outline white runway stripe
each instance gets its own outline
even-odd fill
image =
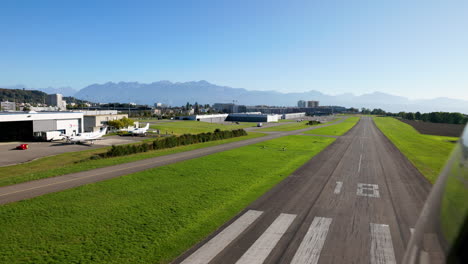
[[[296,217],[296,215],[288,214],[280,214],[275,220],[268,228],[244,254],[236,263],[239,264],[258,264],[263,263],[283,235]]]
[[[331,224],[332,220],[331,218],[315,217],[304,238],[292,260],[291,264],[314,264],[318,263],[320,256],[321,251],[325,242],[329,228]]]
[[[343,182],[336,182],[336,186],[334,190],[335,195],[336,194],[339,194],[341,191],[343,184]]]
[[[361,170],[362,155],[363,154],[360,154],[359,164],[358,168],[358,172],[362,171]]]
[[[249,210],[243,215],[200,248],[182,262],[182,264],[204,264],[209,262],[227,246],[240,234],[252,224],[263,212],[253,210]]]
[[[390,230],[388,225],[380,224],[376,224],[370,223],[371,235],[371,248],[370,252],[371,258],[371,264],[394,264],[396,263],[392,241],[391,236]]]

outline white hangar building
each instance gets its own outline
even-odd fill
[[[71,112],[36,112],[32,111],[30,112],[0,112],[0,141],[27,140],[32,140],[42,132],[51,131],[60,131],[64,134],[69,135],[77,134],[83,132],[83,113]]]

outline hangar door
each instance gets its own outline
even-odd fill
[[[0,141],[7,141],[28,140],[33,140],[33,121],[12,121],[10,122],[0,122]]]
[[[33,123],[33,132],[52,131],[53,131],[57,130],[56,121],[54,120],[34,120]]]

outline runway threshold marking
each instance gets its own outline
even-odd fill
[[[243,215],[230,225],[205,244],[196,251],[182,262],[180,264],[201,264],[208,263],[237,237],[245,230],[257,219],[261,216],[263,212],[254,210],[249,210]]]
[[[390,229],[388,225],[382,224],[378,224],[370,223],[371,237],[371,247],[370,252],[371,260],[371,264],[396,264],[396,261],[391,236]]]
[[[298,249],[295,254],[290,264],[305,264],[303,263],[311,264],[315,264],[319,262],[320,254],[325,242],[329,228],[332,222],[332,218],[315,217],[306,234]]]
[[[281,213],[275,220],[268,228],[255,242],[244,254],[235,264],[259,264],[263,263],[273,249],[294,220],[296,215],[291,214],[287,214]]]
[[[336,194],[340,194],[343,184],[343,182],[339,181],[337,183],[336,181],[336,186],[334,190],[335,195]]]

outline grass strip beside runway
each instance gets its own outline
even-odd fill
[[[309,121],[301,121],[303,122],[286,123],[281,125],[270,127],[263,128],[257,129],[254,131],[263,132],[267,132],[286,131],[291,131],[308,128],[312,126],[307,125],[305,124]]]
[[[441,170],[445,164],[451,152],[455,146],[454,142],[459,138],[438,136],[421,134],[418,132],[411,126],[391,117],[375,117],[374,120],[377,126],[392,142],[412,163],[431,183],[435,183],[436,180]]]
[[[97,154],[106,152],[111,147],[75,152],[65,153],[49,157],[45,157],[31,162],[10,166],[0,168],[0,186],[4,186],[45,178],[94,169],[155,157],[203,148],[264,136],[265,134],[250,132],[249,135],[241,137],[202,143],[166,149],[145,152],[126,156],[93,160],[88,159]],[[136,145],[141,143],[132,143]]]
[[[224,124],[203,122],[199,121],[183,120],[184,121],[160,122],[162,123],[151,124],[150,127],[152,129],[156,129],[160,131],[160,134],[172,134],[176,135],[189,134],[196,134],[210,132],[214,131],[215,129],[226,130],[231,130],[256,126],[256,123],[250,123],[242,122],[238,124],[234,123]]]
[[[335,140],[330,138],[297,135],[284,137],[194,159],[56,193],[46,195],[29,200],[0,206],[0,263],[167,263],[215,230]]]
[[[271,132],[290,131],[298,130],[302,129],[309,128],[320,125],[324,125],[323,124],[309,125],[306,124],[310,121],[303,121],[299,122],[287,123],[286,124],[270,127],[263,128],[254,130],[257,132]],[[332,123],[337,122],[342,118],[338,118],[331,121]]]
[[[304,133],[320,135],[340,136],[344,134],[357,124],[358,120],[359,121],[360,117],[351,116],[346,119],[342,122],[325,127],[315,129],[310,131],[304,132]]]

